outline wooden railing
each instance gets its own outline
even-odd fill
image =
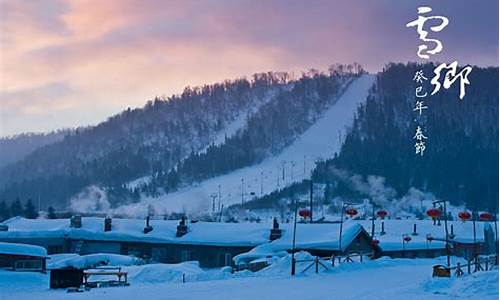
[[[315,273],[319,273],[319,269],[320,265],[324,270],[330,270],[329,265],[334,268],[336,264],[339,265],[343,263],[348,263],[358,261],[363,263],[363,256],[368,256],[372,255],[372,252],[367,253],[351,253],[344,255],[333,255],[329,257],[319,257],[317,256],[312,259],[299,259],[295,260],[295,263],[310,262],[305,269],[300,272],[303,273],[310,269],[314,266],[315,268]]]
[[[465,274],[465,270],[469,274],[480,271],[487,271],[492,269],[498,266],[498,255],[492,255],[485,257],[480,257],[473,259],[469,259],[466,264],[462,264],[459,262],[454,266],[450,267],[442,266],[434,266],[433,276],[442,277],[450,277],[452,274],[459,277]]]

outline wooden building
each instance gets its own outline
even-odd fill
[[[37,271],[46,272],[46,261],[47,253],[44,247],[15,243],[8,243],[0,242],[0,268],[17,271]]]

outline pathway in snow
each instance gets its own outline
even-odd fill
[[[354,81],[334,105],[326,111],[324,115],[292,144],[283,151],[280,155],[266,159],[262,163],[237,170],[229,174],[206,180],[195,186],[190,187],[175,193],[171,193],[158,198],[146,199],[138,204],[123,206],[117,209],[116,213],[126,213],[130,215],[142,216],[147,214],[147,204],[153,204],[159,214],[170,211],[182,211],[189,212],[210,211],[212,207],[212,200],[211,195],[217,194],[220,186],[221,194],[221,201],[225,206],[250,200],[253,197],[268,194],[277,189],[308,178],[317,160],[332,157],[334,153],[339,151],[344,140],[347,129],[351,126],[357,109],[366,100],[369,90],[375,82],[376,76],[368,74],[362,76]]]

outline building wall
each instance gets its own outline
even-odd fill
[[[201,267],[211,268],[216,267],[231,266],[233,257],[242,253],[247,252],[253,248],[252,246],[214,246],[187,244],[156,244],[134,243],[122,243],[120,253],[126,255],[133,255],[147,259],[152,262],[169,263],[178,263],[186,261],[199,261]]]

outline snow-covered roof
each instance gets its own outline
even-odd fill
[[[144,234],[145,221],[138,219],[112,219],[112,231],[104,232],[104,218],[88,217],[82,218],[82,228],[71,228],[69,219],[59,219],[33,220],[16,217],[3,222],[9,226],[9,230],[5,232],[0,232],[0,238],[32,238],[36,237],[45,238],[65,238],[89,240],[124,241],[132,241],[154,243],[168,243],[189,244],[251,246],[255,246],[268,241],[270,224],[220,223],[204,222],[188,223],[188,233],[181,237],[176,237],[176,228],[180,221],[164,220],[150,220],[150,225],[154,228],[151,232]]]
[[[86,269],[95,267],[103,265],[112,266],[127,266],[139,264],[139,259],[132,257],[123,255],[113,254],[106,254],[100,253],[96,254],[85,255],[81,256],[77,254],[55,254],[50,256],[47,262],[47,269],[65,269],[69,268],[80,269]]]
[[[134,219],[112,219],[112,230],[104,233],[104,219],[92,217],[82,219],[82,228],[71,228],[69,219],[59,219],[33,220],[15,217],[5,222],[9,227],[9,231],[0,232],[0,237],[11,238],[56,237],[89,240],[127,241],[137,241],[155,243],[166,243],[241,246],[255,246],[269,242],[270,230],[273,224],[265,223],[226,223],[204,222],[188,223],[188,233],[181,237],[176,237],[176,228],[180,221],[162,220],[150,220],[150,224],[154,230],[144,235],[143,231],[145,224],[144,220]],[[304,224],[298,223],[297,228],[296,247],[314,249],[337,249],[340,229],[340,224],[325,223],[319,224]],[[272,243],[278,247],[289,249],[292,243],[293,223],[279,224],[282,231],[282,237]],[[344,228],[343,239],[347,241],[351,235],[356,233],[363,228],[357,224],[346,224]]]
[[[24,244],[12,243],[8,243],[0,242],[0,255],[16,255],[23,256],[42,257],[47,257],[47,252],[45,248],[38,246]]]
[[[340,227],[340,223],[326,223],[304,224],[297,224],[296,241],[296,249],[335,250],[339,250]],[[234,259],[237,264],[242,260],[247,261],[270,256],[285,256],[287,250],[291,249],[293,238],[293,224],[285,224],[281,238],[268,243],[262,244],[245,253],[236,256]],[[364,228],[359,224],[351,222],[344,224],[341,241],[342,248],[343,252],[351,243],[355,238]]]
[[[445,240],[445,223],[441,220],[441,226],[436,225],[430,220],[399,220],[391,219],[381,220],[379,219],[375,221],[375,239],[379,240],[382,250],[387,251],[399,250],[403,249],[403,235],[410,235],[411,241],[405,243],[405,250],[430,249],[434,249],[445,248],[445,243],[438,239]],[[447,221],[449,234],[451,234],[451,226],[453,226],[454,241],[465,243],[473,243],[473,222],[451,221]],[[484,228],[493,225],[487,222],[476,222],[476,240],[480,242],[484,241]],[[371,233],[372,223],[370,220],[357,221],[357,220],[347,221],[361,224],[365,228],[368,233]],[[426,239],[429,234],[432,238],[437,239],[430,242]],[[384,228],[385,234],[381,234],[382,221],[384,224]],[[415,223],[417,235],[412,235]]]
[[[176,227],[180,221],[164,220],[151,220],[150,225],[154,228],[151,232],[144,234],[145,221],[138,219],[123,219],[113,218],[112,223],[112,230],[104,233],[104,218],[88,217],[82,218],[82,227],[78,229],[70,227],[70,221],[66,219],[44,220],[31,220],[18,217],[3,222],[9,226],[9,230],[5,232],[0,232],[0,238],[47,238],[54,237],[90,240],[129,241],[156,243],[196,244],[219,246],[248,246],[253,247],[263,244],[269,243],[269,236],[272,223],[226,223],[204,222],[188,223],[188,233],[181,237],[176,237]],[[399,250],[403,248],[402,237],[405,233],[411,236],[411,241],[405,244],[405,250],[416,249],[444,248],[444,242],[436,240],[429,242],[426,238],[428,234],[436,239],[445,239],[444,221],[440,227],[429,220],[405,220],[385,219],[384,224],[385,234],[381,235],[381,220],[375,220],[375,238],[380,241],[379,245],[384,251]],[[296,248],[329,250],[338,249],[338,241],[341,224],[335,223],[304,224],[298,223],[297,228]],[[454,240],[462,242],[473,242],[473,231],[472,222],[448,221],[448,227],[451,233],[451,225],[453,225]],[[347,220],[344,224],[342,245],[347,246],[348,242],[343,240],[356,235],[358,231],[364,229],[371,234],[371,220]],[[293,223],[279,224],[282,231],[282,237],[272,242],[274,249],[289,249],[292,243]],[[484,241],[484,227],[491,223],[476,222],[477,241]],[[417,235],[412,235],[414,223],[417,225]]]

